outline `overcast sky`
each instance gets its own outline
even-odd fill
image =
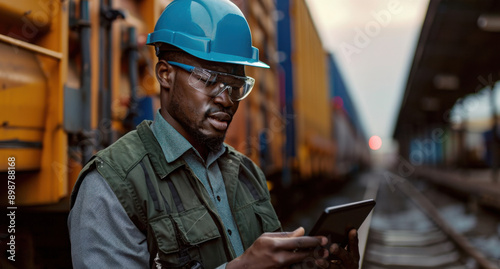
[[[338,64],[342,72],[359,113],[368,138],[373,135],[379,135],[385,142],[392,137],[394,125],[399,111],[401,99],[405,89],[408,73],[413,59],[415,48],[428,5],[428,0],[306,0],[326,49],[334,53]]]

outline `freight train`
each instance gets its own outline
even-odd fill
[[[153,49],[145,44],[147,34],[153,30],[155,22],[169,1],[151,0],[95,0],[27,0],[19,2],[0,0],[0,160],[0,177],[12,179],[13,188],[6,185],[0,189],[0,203],[5,211],[7,207],[16,207],[22,215],[17,218],[19,255],[28,257],[14,264],[18,268],[33,268],[36,263],[51,268],[69,268],[68,243],[65,220],[69,209],[68,198],[82,165],[97,151],[109,145],[119,137],[132,129],[143,119],[151,119],[159,105],[159,89],[154,74],[155,57]],[[324,50],[305,0],[275,1],[271,0],[241,1],[234,0],[247,17],[252,33],[253,45],[260,49],[260,59],[270,65],[270,69],[247,68],[247,74],[257,80],[251,95],[241,103],[226,137],[226,142],[253,159],[266,172],[271,193],[280,197],[294,190],[295,186],[319,186],[323,182],[340,181],[345,174],[370,164],[367,143],[341,74],[335,64],[333,56]],[[6,254],[4,240],[8,238],[6,223],[0,223],[1,250]],[[14,266],[2,257],[0,267]],[[65,253],[57,258],[50,258],[53,251]]]

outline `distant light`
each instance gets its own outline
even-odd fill
[[[266,181],[267,185],[269,191],[273,190],[274,186],[273,182],[269,181]]]
[[[479,28],[485,31],[496,32],[500,32],[500,17],[496,14],[483,14],[485,15],[480,15],[477,22]]]
[[[427,111],[437,111],[440,109],[441,105],[440,99],[433,97],[423,97],[421,100],[421,106],[422,110]]]
[[[337,109],[341,109],[343,108],[344,104],[342,97],[336,96],[335,96],[332,101],[333,105],[334,108]]]
[[[382,145],[382,141],[380,137],[378,136],[372,136],[369,140],[369,145],[370,149],[375,150],[376,150],[380,149]]]
[[[458,90],[460,86],[460,80],[458,76],[453,74],[437,74],[433,79],[433,83],[435,88],[441,90],[449,90],[453,91],[454,90]]]

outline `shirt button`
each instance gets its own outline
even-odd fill
[[[220,203],[221,199],[220,196],[217,196],[217,199]]]
[[[232,232],[229,228],[228,230],[228,233],[231,237],[232,233]]]

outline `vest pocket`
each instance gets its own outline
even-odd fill
[[[149,223],[151,230],[152,234],[156,240],[157,246],[162,253],[168,254],[176,252],[180,249],[176,237],[176,232],[173,226],[171,218],[168,216],[162,216],[161,218],[155,219],[150,221]]]
[[[166,215],[150,221],[150,226],[156,240],[158,246],[159,262],[164,268],[188,268],[193,261],[197,261],[204,265],[205,268],[209,268],[211,264],[215,264],[219,265],[226,261],[224,250],[221,246],[220,241],[220,234],[216,226],[211,217],[205,208],[195,208],[179,213],[173,213],[170,217]]]
[[[221,236],[216,225],[213,221],[208,211],[203,207],[198,207],[179,213],[172,213],[173,218],[182,234],[184,239],[188,244],[193,245],[198,245],[207,241],[218,238]]]
[[[236,210],[234,213],[240,232],[244,247],[246,249],[252,245],[257,238],[266,232],[274,232],[280,229],[281,226],[279,221],[269,200],[263,200],[254,202]]]
[[[269,200],[264,201],[253,204],[253,209],[260,223],[263,230],[263,232],[275,232],[281,229],[281,224],[277,217],[275,212]]]

